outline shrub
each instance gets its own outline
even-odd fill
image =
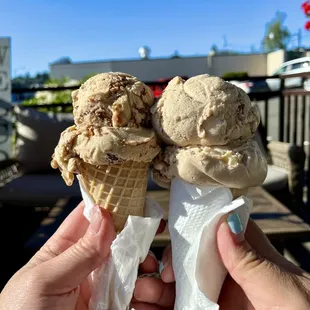
[[[248,73],[246,72],[228,72],[222,75],[223,80],[224,79],[248,79],[249,77]]]

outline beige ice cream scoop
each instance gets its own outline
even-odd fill
[[[267,167],[265,160],[256,142],[251,140],[236,148],[199,146],[187,147],[168,146],[163,154],[154,160],[154,165],[153,176],[161,187],[169,188],[171,180],[175,177],[179,177],[187,182],[198,186],[203,185],[223,185],[230,188],[241,189],[255,186],[262,183],[266,177]]]
[[[159,101],[152,107],[152,119],[153,125],[158,135],[167,146],[164,150],[154,161],[153,178],[160,186],[169,187],[171,179],[178,177],[189,183],[196,185],[221,185],[235,189],[242,189],[258,185],[264,181],[267,171],[267,164],[256,142],[252,141],[260,120],[258,108],[252,104],[249,98],[243,90],[217,77],[206,75],[197,76],[185,81],[179,77],[174,78],[168,85]]]
[[[136,78],[128,74],[115,72],[109,72],[96,75],[87,80],[78,90],[73,91],[72,95],[74,119],[77,127],[81,129],[97,127],[150,127],[150,115],[149,111],[154,102],[153,94],[150,88]]]
[[[94,203],[109,211],[113,218],[116,230],[121,232],[129,215],[144,216],[145,200],[150,163],[160,151],[154,131],[151,127],[151,114],[150,109],[154,101],[152,91],[143,83],[133,76],[123,73],[110,72],[96,75],[88,80],[77,90],[72,93],[73,105],[73,110],[75,125],[68,128],[62,133],[58,144],[55,149],[51,164],[54,169],[59,168],[67,185],[72,185],[75,173],[79,175],[84,188]]]
[[[240,144],[253,136],[260,120],[258,107],[252,105],[250,99],[243,90],[217,77],[206,75],[200,75],[191,78],[186,81],[179,77],[176,77],[170,81],[162,96],[156,104],[152,107],[153,120],[153,125],[157,133],[163,141],[169,145],[183,146],[200,145],[212,146],[217,145],[226,145],[230,143],[235,143]]]

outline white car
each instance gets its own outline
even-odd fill
[[[300,77],[285,78],[285,85],[284,83],[285,88],[303,88],[310,91],[310,57],[305,57],[296,59],[283,63],[280,67],[273,75],[287,75],[300,73],[309,72],[309,79],[304,79]],[[278,91],[280,88],[281,80],[277,78],[272,79],[266,79],[266,83],[267,83],[271,91]]]
[[[228,82],[235,85],[242,89],[248,94],[257,93],[255,94],[261,93],[265,93],[270,91],[270,89],[266,81],[267,80],[259,80],[253,81],[249,80],[245,81],[237,81],[233,80]]]

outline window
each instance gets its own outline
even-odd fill
[[[286,66],[286,68],[285,72],[291,71],[293,66],[294,65],[290,64]]]
[[[292,70],[299,69],[302,67],[302,63],[296,63],[292,64],[291,70],[292,68]]]
[[[274,75],[279,75],[285,72],[287,67],[285,66],[282,67],[275,72]]]

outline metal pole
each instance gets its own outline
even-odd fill
[[[300,28],[299,28],[297,36],[298,36],[298,47],[299,49],[302,45],[302,33]]]
[[[12,133],[12,124],[10,112],[11,108],[11,63],[11,40],[8,36],[4,38],[0,38],[0,109],[6,111],[6,113],[1,115],[0,118],[0,160],[6,159],[11,157],[11,150],[12,146],[10,137]]]
[[[280,90],[279,110],[279,141],[283,142],[284,140],[284,116],[285,118],[284,111],[285,106],[284,89],[284,84],[285,78],[279,78],[281,79]]]

